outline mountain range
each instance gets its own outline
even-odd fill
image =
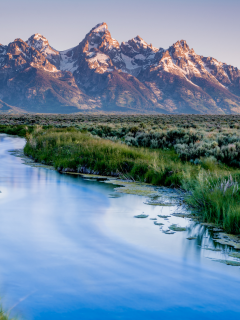
[[[76,47],[63,51],[55,50],[44,36],[37,34],[32,35],[27,41],[16,39],[7,45],[0,45],[0,113],[19,113],[23,112],[44,113],[108,112],[149,113],[161,113],[176,114],[180,113],[199,114],[240,114],[240,72],[237,68],[218,61],[212,57],[204,57],[195,53],[184,40],[178,41],[167,49],[153,47],[138,36],[126,42],[120,43],[112,38],[106,23],[101,23],[94,27]]]

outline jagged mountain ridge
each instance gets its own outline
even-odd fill
[[[106,23],[102,23],[94,27],[76,47],[63,51],[58,51],[51,47],[47,39],[39,34],[32,35],[26,42],[20,39],[15,40],[7,46],[0,45],[0,99],[5,103],[30,112],[43,112],[69,113],[83,111],[103,111],[181,113],[220,114],[240,114],[240,71],[232,66],[219,62],[214,58],[197,55],[194,50],[189,48],[185,40],[178,41],[167,49],[153,47],[138,36],[126,42],[120,43],[112,38]]]

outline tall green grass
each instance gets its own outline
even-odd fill
[[[4,133],[12,135],[17,135],[21,137],[25,137],[27,134],[32,132],[33,130],[33,126],[19,125],[13,125],[15,126],[7,125],[0,125],[0,133]]]
[[[9,314],[4,311],[1,305],[0,306],[0,320],[15,320],[12,318],[10,318]]]
[[[184,180],[182,183],[182,187],[188,191],[185,198],[186,202],[200,214],[204,221],[214,222],[218,225],[223,227],[228,233],[240,234],[240,204],[239,181],[239,172],[237,172],[227,175],[217,171],[211,172],[201,169],[196,177]]]
[[[53,165],[57,169],[61,170],[65,168],[79,172],[81,167],[87,167],[94,171],[107,175],[111,175],[120,173],[139,181],[151,183],[156,185],[161,184],[179,186],[184,171],[196,170],[197,169],[189,164],[183,164],[178,158],[174,151],[151,150],[146,148],[137,148],[131,147],[119,142],[114,142],[96,137],[91,136],[89,133],[82,133],[74,129],[52,129],[46,130],[36,129],[34,133],[29,136],[24,151],[25,153],[40,162]]]
[[[27,143],[24,149],[25,154],[35,159],[40,162],[52,165],[59,170],[63,170],[79,172],[85,167],[98,174],[111,175],[119,174],[134,180],[150,183],[156,185],[163,185],[167,186],[178,187],[184,190],[186,202],[201,215],[203,220],[213,222],[223,227],[229,232],[236,233],[240,233],[240,195],[238,186],[240,178],[240,171],[218,163],[212,158],[202,159],[201,164],[197,165],[181,161],[173,150],[166,150],[131,147],[119,142],[115,142],[97,137],[87,133],[82,133],[72,128],[62,129],[50,128],[45,130],[38,126],[32,133],[27,135]]]

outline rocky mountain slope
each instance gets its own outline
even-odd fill
[[[182,40],[175,43],[167,49],[153,47],[138,36],[126,42],[119,44],[117,40],[112,38],[106,23],[102,23],[93,28],[77,46],[71,49],[63,51],[58,51],[51,47],[47,39],[39,34],[32,35],[26,42],[20,39],[15,40],[7,46],[0,45],[0,112],[4,112],[5,108],[11,108],[6,112],[14,112],[23,110],[27,112],[52,113],[66,113],[98,111],[113,112],[171,113],[220,114],[240,114],[240,71],[232,66],[219,62],[215,58],[199,56]]]

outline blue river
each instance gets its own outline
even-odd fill
[[[224,253],[201,249],[203,244],[214,245],[206,229],[187,219],[174,217],[176,223],[191,227],[188,232],[177,232],[171,235],[163,233],[150,219],[137,219],[133,216],[143,212],[153,218],[160,214],[171,214],[176,208],[152,206],[146,204],[146,198],[142,196],[123,194],[114,198],[114,185],[60,173],[46,168],[26,165],[21,158],[11,154],[9,150],[24,148],[25,139],[0,134],[0,293],[4,309],[9,311],[9,315],[28,320],[61,320],[65,319],[108,320],[122,319],[126,320],[177,319],[240,319],[240,268],[226,265],[215,261],[214,258],[222,257]],[[192,235],[198,231],[202,235],[195,240],[186,240],[187,236]],[[170,221],[163,220],[166,225]]]

